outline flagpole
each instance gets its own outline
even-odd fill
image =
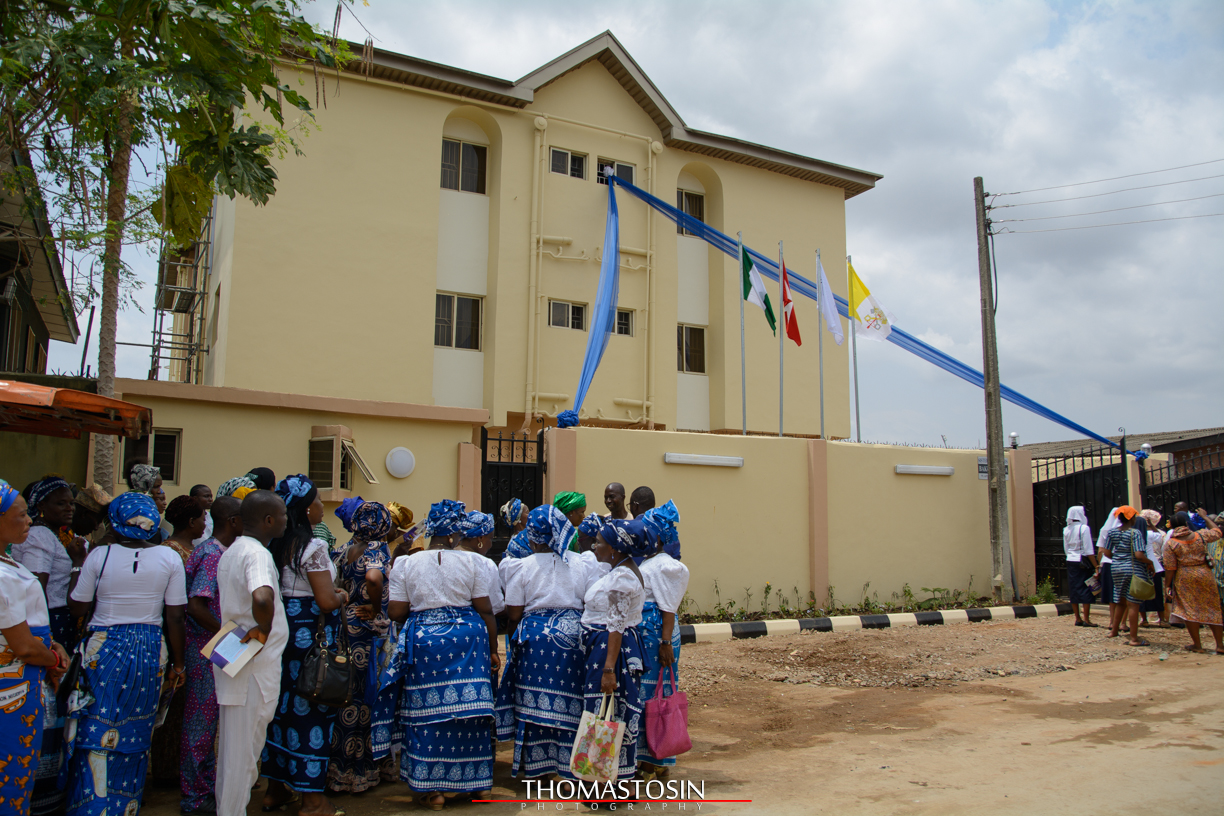
[[[782,320],[778,330],[779,346],[779,437],[783,436],[784,376],[784,339],[787,321],[786,312],[786,305],[783,276],[784,263],[783,254],[783,243],[780,239],[779,244],[779,298]]]
[[[854,394],[856,418],[856,441],[861,443],[861,416],[859,404],[859,390],[857,360],[856,331],[857,316],[852,313],[849,321],[851,325],[853,368]],[[848,271],[851,265],[851,255],[846,256]]]
[[[746,413],[746,368],[745,345],[744,315],[743,268],[743,249],[742,232],[737,233],[739,245],[739,251],[737,259],[739,285],[741,357],[742,426],[742,434],[746,435],[747,430]]]
[[[818,341],[819,375],[820,421],[820,436],[822,440],[827,439],[825,432],[824,382],[823,373],[823,305],[819,298],[821,286],[817,285],[818,301]],[[820,248],[816,249],[818,270],[821,268],[820,259]]]

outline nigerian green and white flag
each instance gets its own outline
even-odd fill
[[[763,310],[772,331],[776,332],[776,320],[774,312],[759,271],[745,248],[741,244],[742,292],[744,300],[756,305]]]

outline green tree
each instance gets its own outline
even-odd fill
[[[214,193],[244,197],[263,205],[274,194],[277,177],[271,159],[289,148],[301,153],[293,122],[286,124],[287,109],[308,121],[312,107],[304,95],[279,79],[281,66],[312,67],[318,84],[321,71],[336,70],[350,57],[346,44],[313,28],[301,18],[296,0],[0,0],[0,157],[15,148],[35,154],[39,177],[24,187],[53,199],[66,239],[101,256],[101,301],[98,361],[98,393],[114,394],[116,332],[125,242],[142,242],[162,230],[174,244],[187,245],[198,236]],[[160,156],[153,173],[159,182],[147,190],[131,190],[133,151]],[[114,482],[113,444],[103,437],[95,453],[94,479],[105,486]]]

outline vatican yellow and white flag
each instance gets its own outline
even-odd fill
[[[895,319],[892,314],[883,307],[870,292],[857,275],[852,265],[848,261],[850,300],[850,311],[858,321],[857,336],[882,342],[888,337]]]

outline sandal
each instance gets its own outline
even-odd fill
[[[426,793],[418,795],[416,800],[419,805],[433,811],[440,811],[444,809],[445,805],[445,797],[440,793]]]

